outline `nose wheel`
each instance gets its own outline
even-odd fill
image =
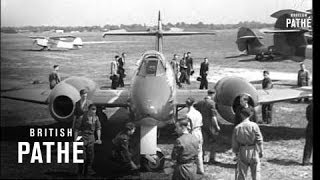
[[[157,154],[153,155],[142,155],[141,160],[141,164],[140,162],[141,167],[141,171],[145,171],[150,172],[159,171],[163,169],[165,161],[164,154],[162,152],[158,151],[157,150]]]

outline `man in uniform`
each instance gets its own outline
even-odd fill
[[[174,54],[174,56],[171,62],[170,63],[173,69],[175,75],[176,83],[180,88],[182,87],[178,77],[179,71],[179,62],[177,62],[179,57],[177,54]]]
[[[272,108],[273,104],[262,104],[262,121],[265,123],[270,124],[272,121]],[[263,78],[262,83],[262,88],[265,90],[272,89],[273,87],[272,81],[271,80],[269,76],[269,71],[263,71],[264,80]]]
[[[215,156],[214,143],[220,130],[220,127],[217,120],[217,113],[215,107],[214,100],[213,102],[214,91],[210,90],[208,90],[208,96],[207,96],[202,100],[198,102],[194,105],[197,110],[201,113],[202,117],[203,124],[202,129],[203,138],[204,146],[203,148],[204,152],[204,162],[216,163],[215,162]]]
[[[125,76],[125,71],[124,67],[126,55],[127,54],[123,52],[120,58],[118,58],[118,71],[119,77],[118,86],[120,87],[124,87],[124,83],[123,79]]]
[[[309,71],[305,69],[305,66],[303,62],[301,63],[300,64],[300,70],[298,72],[297,86],[299,87],[304,86],[309,86],[309,82],[310,78],[309,75]],[[308,101],[308,98],[304,98],[305,101]],[[299,103],[301,100],[300,98]]]
[[[203,62],[201,64],[200,71],[201,81],[200,85],[200,89],[204,89],[202,88],[208,89],[208,82],[207,77],[209,69],[209,67],[208,58],[205,57]]]
[[[138,169],[137,165],[133,162],[132,158],[132,154],[129,147],[130,138],[134,133],[136,128],[134,124],[130,122],[128,123],[127,123],[122,131],[120,131],[112,141],[113,145],[112,152],[112,158],[115,163],[116,163],[117,169],[117,173],[121,173],[130,172],[134,171]]]
[[[79,140],[84,142],[83,149],[83,155],[84,163],[82,163],[78,164],[78,175],[80,176],[84,175],[86,178],[88,175],[88,171],[92,164],[94,157],[94,145],[95,143],[99,144],[103,143],[101,141],[101,125],[98,117],[96,114],[96,107],[93,103],[88,106],[89,110],[83,114],[82,118],[77,119],[75,126],[74,139],[74,141],[77,141],[78,134],[79,135],[83,137]],[[95,131],[97,134],[97,140],[95,140]]]
[[[232,151],[236,154],[237,158],[237,163],[235,179],[238,180],[244,180],[246,179],[248,167],[250,167],[252,179],[255,180],[260,180],[260,159],[263,155],[263,145],[262,147],[263,138],[258,125],[255,123],[250,121],[249,118],[253,112],[248,109],[243,109],[241,112],[241,116],[244,120],[234,128],[232,136]]]
[[[200,174],[204,174],[203,157],[203,152],[202,148],[203,142],[203,138],[201,128],[203,124],[202,120],[202,116],[200,112],[196,110],[193,106],[194,102],[194,99],[189,97],[186,101],[187,109],[188,107],[188,112],[186,115],[187,117],[190,121],[188,128],[189,129],[191,134],[193,135],[198,139],[199,143],[199,149],[197,161],[197,173]]]
[[[111,70],[110,74],[111,74],[110,78],[112,81],[111,87],[112,89],[116,89],[118,86],[118,81],[119,77],[117,76],[118,70],[118,60],[119,56],[117,54],[114,58],[114,59],[111,63]]]
[[[87,97],[87,90],[85,89],[81,89],[80,92],[80,97],[81,97],[79,101],[77,101],[75,105],[74,117],[73,126],[72,126],[74,129],[75,122],[80,118],[82,118],[82,115],[89,110],[89,105],[92,104],[92,101],[88,100]]]
[[[253,114],[250,118],[250,121],[257,122],[258,118],[255,110],[254,107],[253,107],[248,103],[250,99],[248,94],[241,94],[238,99],[234,108],[235,108],[235,117],[234,124],[235,126],[240,123],[243,119],[241,112],[244,109],[249,109],[252,113]]]
[[[191,52],[187,52],[186,60],[187,70],[187,76],[188,74],[187,79],[187,83],[190,84],[190,76],[194,73],[193,66],[193,58],[191,56]]]
[[[180,83],[182,83],[187,82],[185,83],[190,84],[190,82],[188,80],[187,67],[188,69],[186,59],[186,54],[184,53],[183,57],[180,61],[180,72],[181,74],[179,78]]]
[[[306,129],[305,142],[304,150],[303,159],[302,165],[309,165],[310,163],[310,158],[312,153],[313,145],[313,103],[311,100],[311,103],[307,106],[306,111],[306,118],[308,122]]]
[[[60,84],[61,79],[59,73],[58,74],[59,66],[60,65],[54,65],[53,68],[54,70],[50,73],[49,78],[49,83],[50,89],[53,89],[59,82]]]
[[[196,166],[195,161],[196,161],[199,149],[199,142],[197,138],[193,135],[189,133],[187,127],[189,123],[188,118],[187,120],[186,118],[176,122],[175,125],[176,126],[175,130],[179,135],[173,148],[172,153],[171,155],[173,160],[176,160],[176,164],[174,168],[174,171],[172,176],[172,180],[194,180],[196,175]]]

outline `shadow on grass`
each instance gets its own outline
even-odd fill
[[[208,164],[211,165],[218,166],[223,168],[234,169],[236,168],[236,164],[225,163],[219,162],[217,162],[213,164]]]
[[[93,165],[93,169],[99,177],[104,177],[121,178],[126,175],[121,174],[116,177],[114,173],[117,169],[115,163],[111,161],[112,140],[128,120],[128,119],[122,120],[123,112],[121,109],[114,113],[114,115],[108,119],[106,118],[100,118],[102,128],[101,133],[102,145],[95,145],[95,155]],[[72,137],[65,138],[55,137],[38,137],[30,138],[29,133],[29,129],[38,127],[47,128],[71,127],[71,124],[59,123],[55,123],[44,126],[37,126],[1,127],[2,140],[35,142],[37,141],[42,142],[46,141],[51,142],[59,142],[72,141]],[[304,137],[305,128],[277,127],[262,125],[260,127],[265,141],[283,140],[294,139],[299,139]],[[217,152],[222,152],[228,151],[231,147],[231,137],[234,125],[230,124],[221,124],[221,128],[222,130],[216,141]],[[172,124],[165,127],[160,130],[160,136],[158,140],[158,144],[173,144],[178,136],[174,132],[174,125]],[[139,143],[140,137],[140,130],[138,127],[131,141],[131,147],[133,156],[133,160],[137,163],[139,163],[140,155],[139,157],[140,147]],[[67,177],[74,176],[74,174],[61,172],[57,174],[54,172],[50,172],[52,176]],[[227,168],[234,168],[233,164],[219,163],[216,165]],[[271,162],[280,163],[283,161],[277,160],[271,160]]]
[[[284,159],[280,159],[274,158],[275,159],[271,159],[267,160],[267,162],[279,165],[288,166],[297,165],[301,165],[301,163],[293,160]]]
[[[32,52],[66,52],[69,50],[65,49],[52,49],[48,50],[38,49],[21,49],[21,51]]]
[[[51,176],[51,178],[55,179],[66,178],[77,178],[77,174],[75,173],[63,171],[57,172],[51,171],[49,171],[44,174]]]

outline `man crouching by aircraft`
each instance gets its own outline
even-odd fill
[[[241,111],[242,122],[235,127],[233,131],[232,138],[232,149],[234,153],[236,153],[237,158],[237,162],[235,180],[244,180],[246,179],[248,167],[250,167],[252,179],[255,180],[260,180],[260,159],[263,154],[263,148],[262,146],[263,138],[258,125],[255,123],[250,121],[249,118],[253,115],[251,110],[247,108]]]
[[[81,177],[83,176],[86,177],[88,176],[88,171],[92,164],[94,157],[94,144],[101,144],[101,125],[98,117],[96,114],[96,105],[92,104],[90,104],[88,108],[88,111],[83,114],[82,118],[78,118],[75,124],[74,142],[75,141],[77,141],[78,135],[82,136],[80,140],[84,142],[83,147],[83,155],[84,163],[80,163],[78,166],[78,176]],[[97,140],[95,140],[95,132],[97,132]]]
[[[195,163],[198,155],[199,149],[199,140],[194,135],[190,134],[187,127],[188,127],[189,121],[186,117],[176,122],[175,126],[175,130],[179,135],[173,148],[172,153],[171,155],[173,160],[176,160],[176,163],[172,177],[172,180],[193,180],[196,178],[196,174],[197,168]]]
[[[132,158],[132,154],[130,151],[129,144],[130,138],[134,133],[136,128],[134,124],[130,122],[128,123],[127,123],[122,131],[120,131],[112,141],[113,145],[112,150],[112,159],[116,164],[116,173],[121,174],[130,173],[135,171],[138,170],[138,166],[133,162]]]

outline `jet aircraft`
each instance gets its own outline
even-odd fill
[[[163,31],[159,11],[158,28],[156,31],[148,32],[106,32],[103,36],[115,35],[156,36],[156,50],[152,50],[145,52],[142,56],[138,67],[132,79],[131,88],[122,90],[103,90],[98,88],[96,83],[85,77],[70,77],[64,80],[54,87],[50,92],[39,89],[24,89],[2,93],[0,97],[30,102],[44,104],[48,105],[51,116],[56,120],[60,122],[72,122],[75,104],[80,98],[79,91],[84,88],[88,90],[88,98],[98,106],[98,114],[101,115],[104,108],[123,107],[128,109],[133,122],[140,126],[140,153],[143,159],[147,160],[143,166],[147,166],[149,170],[157,170],[163,168],[164,162],[164,157],[157,145],[157,129],[175,121],[179,110],[186,106],[185,101],[188,96],[200,100],[207,95],[207,90],[197,90],[177,89],[173,70],[169,62],[162,53],[163,41],[163,36],[198,35],[213,35],[216,33],[210,32],[167,32]],[[217,111],[226,120],[233,123],[234,115],[234,105],[241,94],[245,93],[249,95],[250,99],[249,103],[255,107],[262,103],[269,103],[282,101],[304,97],[309,97],[313,94],[309,91],[293,89],[279,89],[263,90],[257,91],[254,86],[242,78],[236,77],[225,77],[217,82],[215,88],[216,94],[215,99]]]
[[[273,33],[274,45],[270,46],[266,46],[260,42],[260,39],[264,38],[256,35],[251,29],[244,27],[239,28],[236,42],[240,51],[246,50],[247,55],[256,55],[256,60],[262,60],[266,55],[268,59],[272,59],[274,55],[279,55],[286,58],[291,58],[300,61],[306,59],[312,59],[312,45],[309,43],[312,42],[312,35],[306,33],[311,31],[311,27],[307,28],[298,27],[295,23],[294,27],[293,25],[296,19],[291,17],[292,14],[298,14],[305,15],[304,18],[300,18],[299,21],[300,23],[302,20],[306,21],[305,24],[310,21],[309,14],[310,13],[287,9],[278,11],[272,14],[271,17],[277,18],[274,28],[274,30],[268,30],[264,29],[260,32],[267,33]]]

